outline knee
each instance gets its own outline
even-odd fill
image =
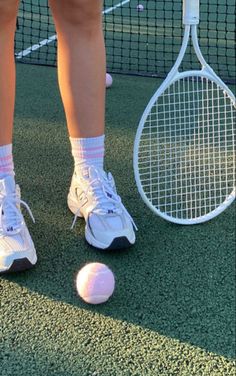
[[[55,9],[54,14],[56,18],[70,26],[75,26],[81,29],[88,30],[92,30],[90,29],[96,28],[102,24],[102,6],[101,0],[51,0],[51,7]]]
[[[14,24],[16,20],[18,8],[18,0],[0,0],[0,28],[4,28],[13,23]]]

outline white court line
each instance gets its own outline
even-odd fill
[[[41,48],[42,47],[51,43],[57,39],[57,35],[55,34],[48,38],[43,40],[36,44],[35,44],[20,52],[15,54],[16,59],[20,59]],[[102,14],[107,14],[131,1],[129,0],[125,0],[121,2],[112,7],[109,8],[103,11]]]
[[[131,1],[129,0],[125,0],[120,3],[114,6],[109,8],[106,10],[102,12],[102,14],[106,14],[111,12],[116,9],[124,5],[129,2]]]

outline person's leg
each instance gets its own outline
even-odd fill
[[[16,25],[16,18],[19,0],[0,0],[0,49],[1,53],[0,70],[0,179],[8,175],[13,175],[13,172],[12,143],[13,117],[14,113],[15,91],[15,74],[14,51],[14,36]]]
[[[20,204],[24,204],[20,199],[20,193],[18,188],[15,183],[12,150],[12,139],[14,111],[15,93],[15,74],[14,51],[14,36],[16,25],[16,19],[19,1],[17,0],[0,0],[0,102],[0,240],[0,273],[27,269],[36,263],[37,258],[33,243],[30,236],[19,208]]]
[[[70,138],[83,138],[100,136],[104,134],[105,85],[105,51],[102,27],[102,0],[49,0],[56,28],[58,41],[58,75],[61,94],[66,116]]]
[[[0,146],[12,143],[13,115],[14,115],[15,89],[15,74],[14,51],[14,37],[16,25],[16,19],[19,0],[0,0],[0,49],[1,53],[0,70]]]
[[[75,169],[68,198],[68,206],[75,215],[75,219],[79,216],[84,217],[86,221],[85,235],[88,242],[98,248],[106,249],[126,247],[134,243],[135,239],[133,228],[133,221],[121,202],[121,198],[117,195],[113,178],[103,171],[104,143],[105,82],[105,76],[106,70],[104,41],[102,27],[102,0],[49,0],[56,27],[58,39],[58,73],[60,89],[65,111],[75,165]]]

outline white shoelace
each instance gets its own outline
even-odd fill
[[[27,204],[27,203],[22,200],[18,197],[16,193],[4,195],[3,193],[0,193],[0,236],[13,235],[18,234],[21,230],[24,220],[20,210],[17,208],[17,204],[20,208],[20,205],[24,206],[27,210],[33,222],[36,223],[31,210]]]
[[[101,177],[99,171],[95,168],[93,168],[97,176],[92,180],[89,183],[88,187],[84,193],[86,198],[89,192],[93,192],[96,199],[96,204],[94,208],[93,208],[91,212],[101,215],[113,214],[115,215],[124,212],[130,220],[134,227],[136,231],[138,230],[136,225],[134,221],[123,204],[119,195],[114,192],[112,185],[113,179],[111,174],[109,172],[107,179],[105,176]],[[72,224],[71,229],[73,229],[77,219],[79,215],[80,210],[83,205],[83,202],[79,207],[76,213]]]

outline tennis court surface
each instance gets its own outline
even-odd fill
[[[23,199],[30,205],[36,220],[35,225],[26,219],[37,249],[39,260],[36,268],[23,273],[1,276],[0,281],[0,375],[46,376],[234,376],[235,370],[235,204],[231,206],[218,217],[202,225],[190,226],[180,226],[169,223],[156,216],[148,209],[139,196],[135,184],[132,165],[133,144],[138,122],[148,100],[163,78],[142,77],[145,71],[150,76],[154,74],[156,67],[151,64],[151,58],[136,63],[134,68],[130,66],[131,59],[123,57],[130,51],[130,43],[125,49],[125,36],[119,49],[123,51],[120,60],[126,66],[115,66],[120,59],[114,58],[112,41],[108,39],[108,56],[111,72],[122,73],[122,69],[127,73],[134,73],[141,76],[113,74],[114,84],[107,92],[106,115],[106,169],[111,170],[116,178],[118,191],[138,227],[136,245],[129,250],[110,252],[101,252],[87,245],[84,239],[84,221],[77,221],[74,231],[69,230],[74,218],[67,208],[67,197],[73,166],[63,110],[57,85],[56,71],[53,60],[44,60],[53,58],[56,40],[40,45],[40,41],[47,40],[54,35],[53,29],[33,41],[25,39],[25,43],[16,45],[16,59],[31,63],[30,59],[38,59],[47,66],[17,64],[17,91],[14,146],[16,177],[21,187]],[[77,296],[74,282],[77,271],[85,264],[94,261],[104,262],[113,270],[116,280],[116,288],[113,296],[107,303],[99,306],[92,306],[82,302]],[[126,32],[130,27],[130,20],[149,32],[144,26],[147,21],[144,13],[137,15],[131,1],[108,13],[111,20],[107,25],[107,33],[113,27],[117,32],[112,31],[119,41],[118,28],[126,21],[123,34],[129,39]],[[223,69],[227,82],[232,83],[230,68],[232,51],[231,44],[226,42],[221,29],[222,45],[227,45],[224,56],[225,65]],[[162,45],[170,59],[166,66],[160,67],[160,76],[164,76],[174,56],[175,46],[171,37],[171,46]],[[168,8],[172,2],[178,14],[180,1],[166,2],[165,14],[172,14],[174,8]],[[215,63],[222,67],[214,48],[206,47]],[[215,0],[214,5],[222,16],[224,7],[230,19],[229,1],[221,9]],[[23,52],[32,45],[39,46],[23,57]],[[27,13],[28,1],[24,1],[20,10]],[[129,34],[135,39],[142,32],[136,27],[136,32]],[[209,26],[209,10],[205,8],[206,26]],[[155,11],[152,7],[155,2],[145,2],[150,9],[149,14]],[[114,7],[115,2],[108,1],[104,10]],[[134,48],[133,55],[146,55]],[[171,22],[168,18],[163,28],[166,34],[166,25]],[[45,6],[43,18],[48,17]],[[230,83],[230,87],[235,93],[235,86]],[[19,17],[19,34],[22,21]],[[34,2],[37,12],[39,2]],[[192,64],[191,59],[186,64]],[[134,19],[130,16],[133,11]]]

